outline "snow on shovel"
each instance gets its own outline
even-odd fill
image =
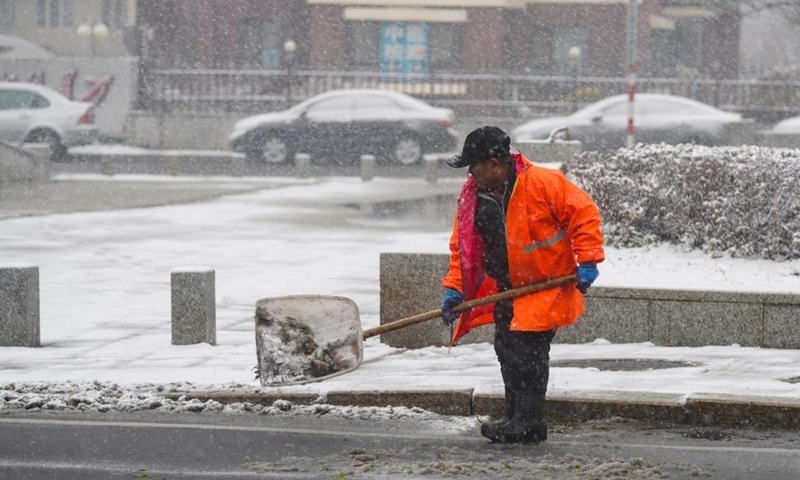
[[[258,300],[256,307],[256,342],[258,361],[258,376],[263,386],[286,386],[320,381],[352,371],[359,367],[363,359],[363,341],[371,337],[441,317],[441,309],[435,310],[385,324],[362,331],[357,304],[346,297],[314,295],[293,296],[275,297]],[[549,289],[576,281],[576,274],[513,289],[464,302],[453,308],[453,312],[462,312],[478,306]]]

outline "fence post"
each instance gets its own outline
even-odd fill
[[[424,177],[427,182],[433,184],[437,183],[439,161],[440,155],[436,154],[424,154],[423,157],[424,167],[423,165],[424,173]]]
[[[295,174],[297,178],[309,178],[311,171],[311,155],[306,153],[298,153],[294,155],[295,165]]]
[[[362,181],[366,182],[370,181],[374,178],[374,174],[376,158],[374,155],[360,155],[360,173]]]
[[[212,345],[216,345],[215,282],[215,271],[208,267],[184,267],[171,271],[171,299],[172,345],[188,345],[206,342]]]
[[[40,308],[39,285],[39,270],[37,266],[0,267],[0,346],[40,347]]]

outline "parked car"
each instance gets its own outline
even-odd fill
[[[315,156],[333,156],[340,159],[362,154],[371,154],[403,164],[417,163],[424,153],[440,153],[454,150],[459,136],[453,127],[454,117],[452,110],[434,107],[410,96],[389,91],[369,89],[353,89],[328,92],[310,98],[286,110],[249,117],[238,121],[230,138],[231,149],[245,153],[249,157],[271,163],[280,163],[291,159],[295,153],[307,153]]]
[[[743,123],[742,115],[721,110],[709,105],[687,98],[662,94],[636,94],[634,112],[635,139],[637,143],[665,143],[670,144],[691,143],[709,145],[724,144],[728,125]],[[568,127],[572,139],[582,142],[582,150],[605,151],[625,147],[628,121],[628,96],[624,94],[604,99],[587,106],[568,116],[539,119],[525,123],[512,130],[512,137],[515,141],[546,139],[552,130],[559,127]]]
[[[795,117],[787,118],[777,123],[770,129],[765,131],[766,134],[800,135],[800,115]]]
[[[0,82],[0,139],[18,144],[37,143],[49,143],[52,159],[57,160],[62,158],[67,154],[67,147],[92,143],[97,139],[98,129],[93,123],[93,104],[84,102],[71,101],[59,93],[43,85],[15,82]]]

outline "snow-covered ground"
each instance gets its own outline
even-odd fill
[[[252,389],[260,387],[252,372],[256,360],[253,313],[258,298],[303,294],[341,295],[356,301],[364,329],[379,325],[379,254],[385,252],[446,253],[450,225],[409,221],[409,217],[374,219],[345,204],[372,201],[426,187],[422,179],[376,179],[368,184],[352,177],[303,181],[259,179],[272,187],[252,193],[227,196],[201,203],[115,211],[27,217],[0,221],[0,265],[38,265],[40,269],[42,348],[0,347],[0,408],[52,405],[48,408],[111,405],[119,409],[166,407],[160,392],[203,388]],[[626,358],[692,361],[695,367],[619,372],[574,368],[552,368],[550,392],[602,390],[649,391],[688,394],[700,392],[800,397],[800,384],[781,381],[800,376],[800,352],[731,346],[666,348],[647,343],[616,345],[601,339],[582,345],[553,344],[551,360]],[[670,245],[643,249],[608,249],[597,285],[606,286],[800,293],[800,261],[784,262],[710,257],[700,252],[682,251]],[[285,388],[304,391],[384,389],[501,388],[499,370],[491,344],[408,350],[387,347],[374,338],[366,342],[364,364],[357,370],[320,383]],[[216,270],[217,345],[171,346],[170,271],[184,266],[209,266]],[[96,181],[115,181],[98,176]]]

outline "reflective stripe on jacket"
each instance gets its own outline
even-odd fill
[[[512,286],[517,287],[574,274],[578,263],[589,262],[598,263],[604,261],[603,240],[600,229],[601,217],[597,207],[589,196],[557,170],[536,166],[519,154],[512,154],[516,169],[517,177],[506,214],[506,233],[509,267]],[[458,199],[458,210],[450,242],[451,256],[449,270],[442,283],[445,288],[453,288],[461,292],[466,301],[498,292],[495,280],[485,274],[483,260],[484,243],[474,221],[477,202],[477,187],[474,177],[469,175]],[[514,316],[510,328],[519,331],[544,331],[574,323],[583,312],[583,300],[574,283],[514,299]],[[461,315],[453,336],[452,343],[475,327],[493,322],[493,304],[475,308]]]

